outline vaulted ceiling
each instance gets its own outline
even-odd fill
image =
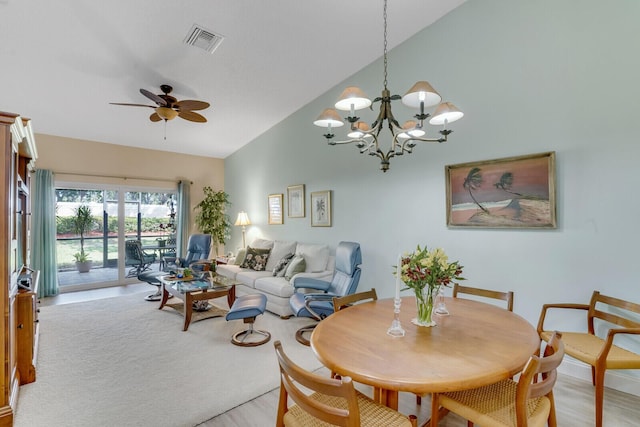
[[[0,0],[0,109],[33,119],[34,132],[122,145],[223,158],[232,153],[341,81],[382,56],[382,0],[188,0],[122,0],[100,1],[62,0]],[[388,48],[394,47],[460,5],[466,0],[390,0],[388,7]],[[208,119],[208,123],[196,123],[177,118],[166,123],[149,121],[153,109],[109,105],[113,102],[155,105],[139,92],[141,88],[161,95],[160,84],[170,84],[177,99],[195,99],[209,102],[212,106],[199,112]],[[184,41],[194,24],[225,38],[213,53],[188,45]]]

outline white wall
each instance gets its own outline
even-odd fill
[[[515,311],[535,325],[543,302],[587,302],[594,290],[640,303],[637,265],[640,201],[638,194],[640,177],[635,171],[640,154],[637,120],[640,103],[640,59],[638,54],[640,2],[625,0],[609,3],[592,0],[539,1],[471,0],[389,53],[389,90],[402,96],[415,80],[429,80],[446,100],[451,100],[467,114],[455,125],[449,144],[417,146],[413,155],[392,159],[390,171],[383,175],[375,158],[359,154],[354,146],[328,147],[313,121],[324,107],[332,106],[343,87],[356,83],[373,98],[382,90],[382,62],[378,61],[340,84],[225,160],[225,187],[233,203],[231,215],[246,209],[253,224],[248,230],[247,242],[257,236],[328,243],[334,247],[341,239],[361,242],[364,267],[359,289],[374,287],[382,297],[392,296],[394,283],[391,268],[400,252],[411,250],[418,244],[444,248],[453,260],[461,260],[468,285],[515,291]],[[558,228],[553,230],[479,229],[450,229],[446,228],[444,165],[543,152],[556,151]],[[267,194],[286,193],[287,185],[306,184],[307,218],[285,220],[284,225],[267,225]],[[310,227],[309,192],[332,189],[333,227],[327,228]],[[392,107],[400,123],[411,116],[398,101]],[[389,38],[393,37],[394,27],[402,24],[389,5]],[[240,227],[234,227],[233,239],[226,250],[241,246]],[[564,319],[564,327],[582,324],[584,319]],[[638,372],[626,372],[622,376],[634,383]],[[352,47],[352,41],[345,41],[344,49]]]

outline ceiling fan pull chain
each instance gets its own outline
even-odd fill
[[[164,119],[164,139],[166,142],[166,133],[167,123],[167,119]]]

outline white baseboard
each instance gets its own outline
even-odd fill
[[[607,370],[605,376],[605,386],[616,390],[635,395],[640,397],[640,378],[623,374],[625,370]],[[571,358],[567,355],[557,370],[562,374],[564,374],[588,381],[590,384],[592,381],[591,370],[591,366]]]

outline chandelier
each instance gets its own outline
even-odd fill
[[[386,172],[389,168],[391,158],[406,153],[410,154],[418,142],[446,142],[448,135],[453,132],[446,126],[463,117],[463,113],[450,102],[443,102],[439,93],[426,81],[420,81],[414,84],[403,97],[391,94],[387,87],[387,0],[384,0],[383,16],[384,26],[384,49],[383,53],[384,77],[382,95],[371,101],[362,90],[354,86],[348,87],[343,91],[335,105],[335,109],[331,108],[325,109],[313,124],[328,129],[324,135],[330,145],[337,145],[354,143],[362,154],[367,153],[380,159],[382,172]],[[408,120],[401,126],[392,113],[391,101],[402,99],[404,105],[420,110],[414,115],[415,120]],[[376,119],[371,125],[361,121],[356,115],[355,111],[370,107],[376,102],[380,102],[380,110]],[[335,110],[349,111],[349,115],[345,118],[349,123],[350,129],[345,140],[335,141],[332,129],[343,126],[344,122]],[[379,142],[380,133],[386,123],[392,135],[392,140],[389,149],[384,152]],[[429,124],[442,126],[439,137],[426,137],[425,122],[430,116]],[[433,116],[425,112],[425,108],[436,106]]]

